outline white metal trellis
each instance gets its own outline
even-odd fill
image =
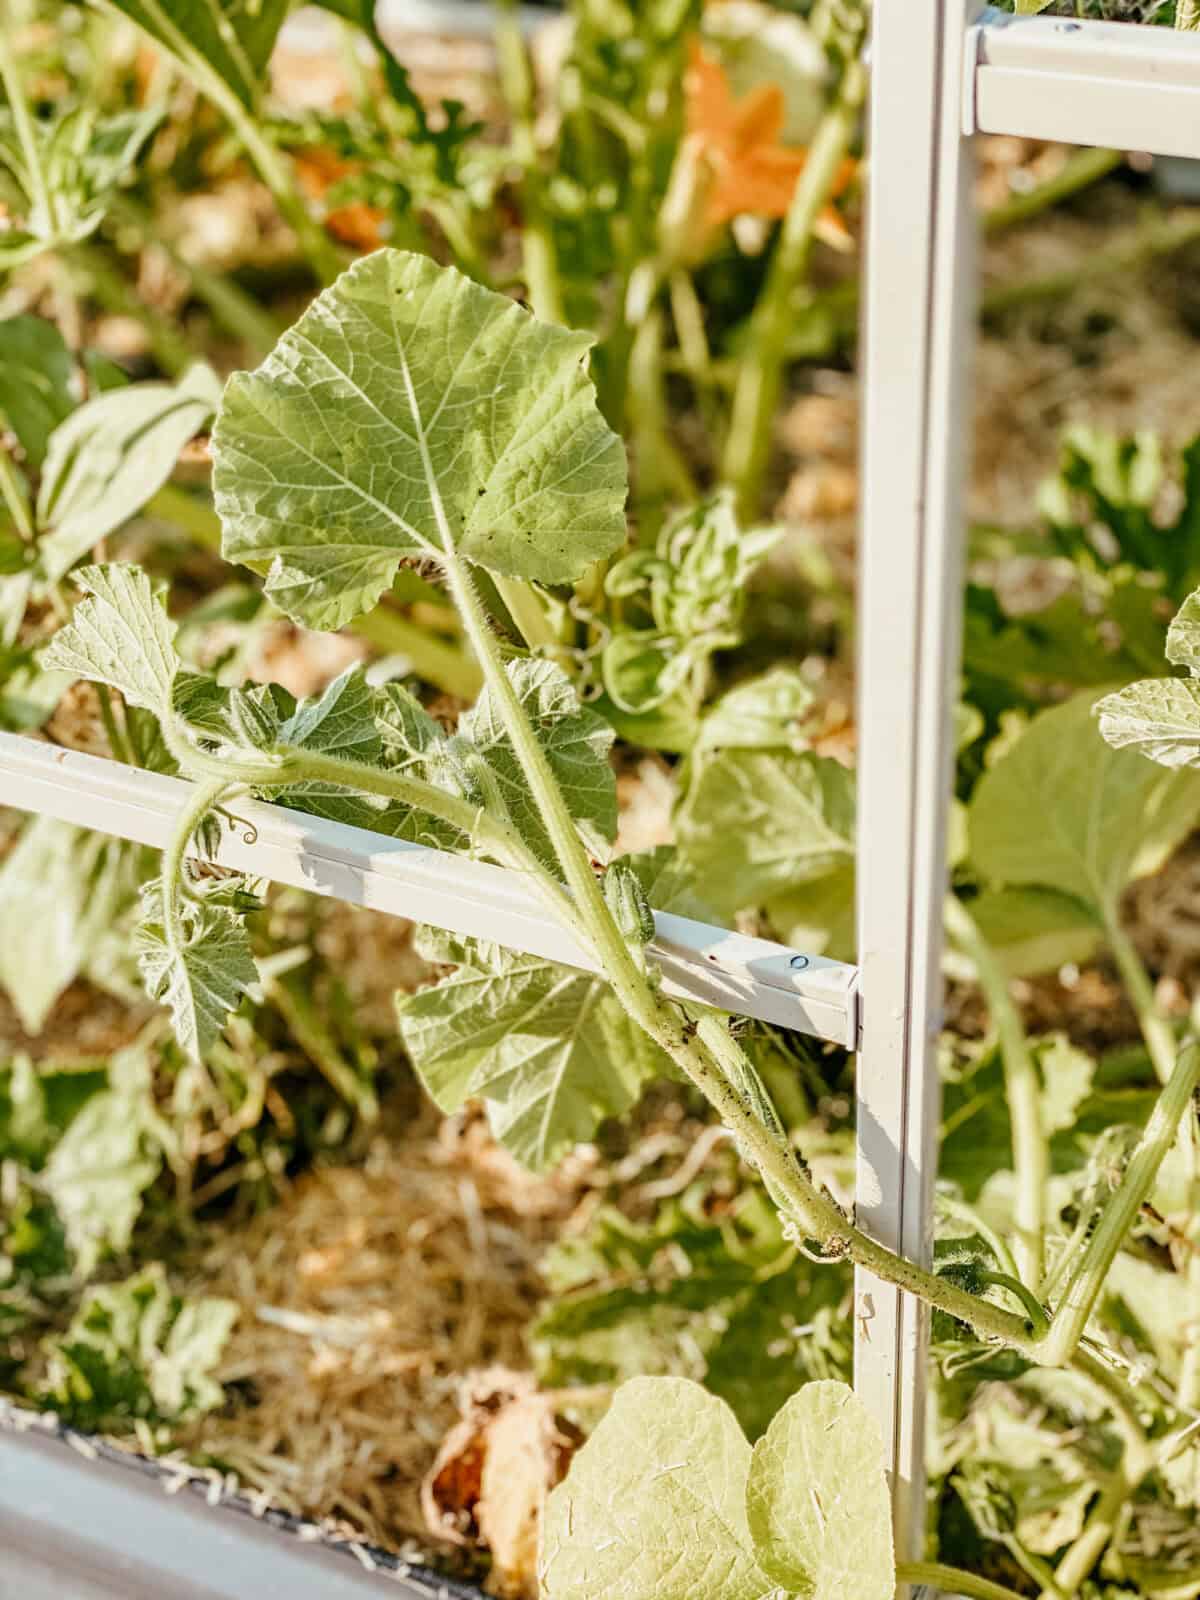
[[[980,0],[876,0],[872,46],[871,195],[865,294],[860,639],[859,966],[826,961],[661,914],[655,948],[672,992],[851,1045],[859,1040],[858,1218],[881,1241],[916,1258],[928,1255],[939,1092],[933,1053],[940,1022],[944,838],[951,777],[953,704],[961,634],[962,482],[975,285],[970,136],[983,131],[1200,158],[1200,36],[1134,26],[980,14]],[[243,808],[258,839],[226,838],[221,860],[274,879],[590,968],[591,957],[551,924],[515,874],[268,806]],[[862,1274],[856,1286],[856,1385],[880,1422],[892,1467],[899,1551],[917,1554],[922,1530],[926,1318],[917,1302]],[[0,801],[162,847],[188,786],[13,736],[0,734]],[[145,1521],[93,1519],[89,1548],[119,1554],[126,1574],[144,1573]],[[229,1561],[250,1566],[257,1557],[223,1529]],[[0,1522],[20,1523],[22,1496],[0,1497]]]
[[[976,227],[971,189],[971,136],[986,132],[1200,158],[1200,37],[1155,28],[1006,15],[972,0],[875,0],[872,56],[870,214],[864,300],[860,636],[859,941],[864,1030],[858,1064],[858,1214],[860,1222],[887,1245],[919,1259],[929,1254],[939,1092],[934,1052],[940,1023],[944,849],[953,747],[952,717],[960,652],[964,445],[969,433]],[[892,1468],[898,1551],[912,1559],[922,1542],[926,1314],[916,1301],[861,1273],[856,1288],[856,1385],[881,1424]]]

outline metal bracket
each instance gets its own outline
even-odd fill
[[[1200,159],[1200,35],[1129,23],[1110,23],[1035,16],[1015,17],[990,8],[966,33],[964,42],[963,133],[992,133]]]

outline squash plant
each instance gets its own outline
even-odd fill
[[[1161,1093],[1106,1202],[1061,1255],[1051,1296],[968,1243],[930,1271],[885,1249],[859,1229],[798,1156],[755,1066],[727,1017],[666,999],[651,955],[652,905],[673,893],[661,859],[610,858],[616,815],[608,729],[550,654],[505,647],[482,595],[580,583],[626,541],[624,450],[600,414],[585,363],[590,337],[538,322],[517,304],[421,257],[387,249],[360,261],[321,295],[257,371],[235,375],[224,390],[214,434],[215,490],[226,556],[259,572],[275,606],[305,626],[337,629],[369,609],[409,562],[435,574],[453,603],[484,677],[482,695],[450,735],[398,684],[375,685],[352,669],[314,700],[297,702],[276,686],[230,687],[184,664],[162,591],[137,566],[96,564],[75,574],[83,597],[41,655],[45,668],[100,684],[155,720],[172,762],[196,784],[144,901],[136,944],[147,989],[168,1006],[180,1045],[195,1057],[209,1050],[258,975],[243,918],[254,888],[239,878],[196,876],[189,865],[224,825],[222,805],[242,792],[490,860],[524,874],[551,913],[594,953],[603,977],[583,978],[482,942],[430,936],[429,951],[456,970],[400,1007],[400,1028],[418,1069],[443,1107],[483,1097],[499,1134],[523,1160],[541,1166],[630,1104],[643,1080],[669,1069],[704,1094],[764,1183],[789,1239],[824,1260],[859,1264],[920,1297],[983,1348],[1045,1367],[1070,1367],[1114,1415],[1125,1444],[1120,1481],[1128,1493],[1166,1458],[1118,1376],[1082,1342],[1117,1253],[1170,1153],[1190,1148],[1200,1049],[1163,1050]],[[551,1596],[694,1594],[699,1579],[744,1596],[890,1592],[894,1585],[876,1441],[846,1393],[810,1385],[768,1431],[752,1455],[716,1401],[676,1389],[649,1461],[625,1453],[623,1441],[663,1409],[642,1386],[622,1394],[552,1504],[544,1579]],[[635,1587],[598,1516],[594,1479],[638,1538]],[[830,1498],[796,1489],[793,1462],[807,1459]],[[936,1579],[970,1596],[1004,1593],[965,1573]],[[845,1486],[869,1475],[873,1488],[852,1506]],[[658,1504],[671,1519],[648,1527],[642,1513]]]

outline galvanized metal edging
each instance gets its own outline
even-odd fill
[[[350,1600],[387,1594],[402,1600],[481,1600],[480,1591],[361,1542],[336,1538],[323,1526],[265,1507],[242,1492],[229,1492],[219,1473],[203,1472],[176,1461],[152,1459],[121,1450],[62,1425],[51,1415],[33,1413],[0,1401],[0,1600],[209,1600],[243,1600],[280,1593],[290,1600]]]
[[[599,971],[594,955],[555,920],[520,873],[262,802],[242,801],[227,808],[241,826],[224,830],[216,859],[220,865],[397,916],[484,939],[586,971]],[[662,970],[665,993],[855,1048],[859,1029],[858,973],[854,966],[659,911],[651,952]],[[192,786],[184,780],[151,773],[25,737],[0,732],[0,803],[162,849],[167,844]]]

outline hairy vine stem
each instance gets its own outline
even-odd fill
[[[558,920],[587,941],[627,1013],[700,1090],[738,1139],[797,1231],[969,1325],[979,1337],[1008,1346],[1047,1366],[1075,1365],[1113,1396],[1099,1365],[1078,1360],[1076,1350],[1111,1264],[1162,1163],[1200,1080],[1200,1045],[1183,1050],[1128,1167],[1048,1325],[1033,1316],[1020,1317],[888,1250],[855,1226],[830,1196],[814,1186],[779,1127],[763,1117],[745,1086],[755,1080],[755,1070],[719,1013],[706,1012],[696,1023],[660,995],[634,959],[615,923],[563,796],[505,670],[468,571],[448,562],[448,575],[509,736],[543,816],[567,883],[566,890],[507,825],[466,801],[403,773],[298,748],[280,747],[272,757],[208,756],[180,724],[168,729],[168,742],[184,768],[204,777],[183,814],[163,866],[165,879],[175,882],[197,823],[229,788],[242,784],[277,789],[312,780],[390,798],[448,822],[499,862],[526,873]],[[164,907],[170,938],[181,939],[177,901],[164,882]]]
[[[212,778],[197,784],[178,819],[175,831],[164,853],[162,867],[162,902],[164,934],[169,949],[176,958],[182,957],[186,944],[180,908],[185,860],[193,836],[200,823],[219,803],[222,795],[234,786],[227,775],[220,778]]]

